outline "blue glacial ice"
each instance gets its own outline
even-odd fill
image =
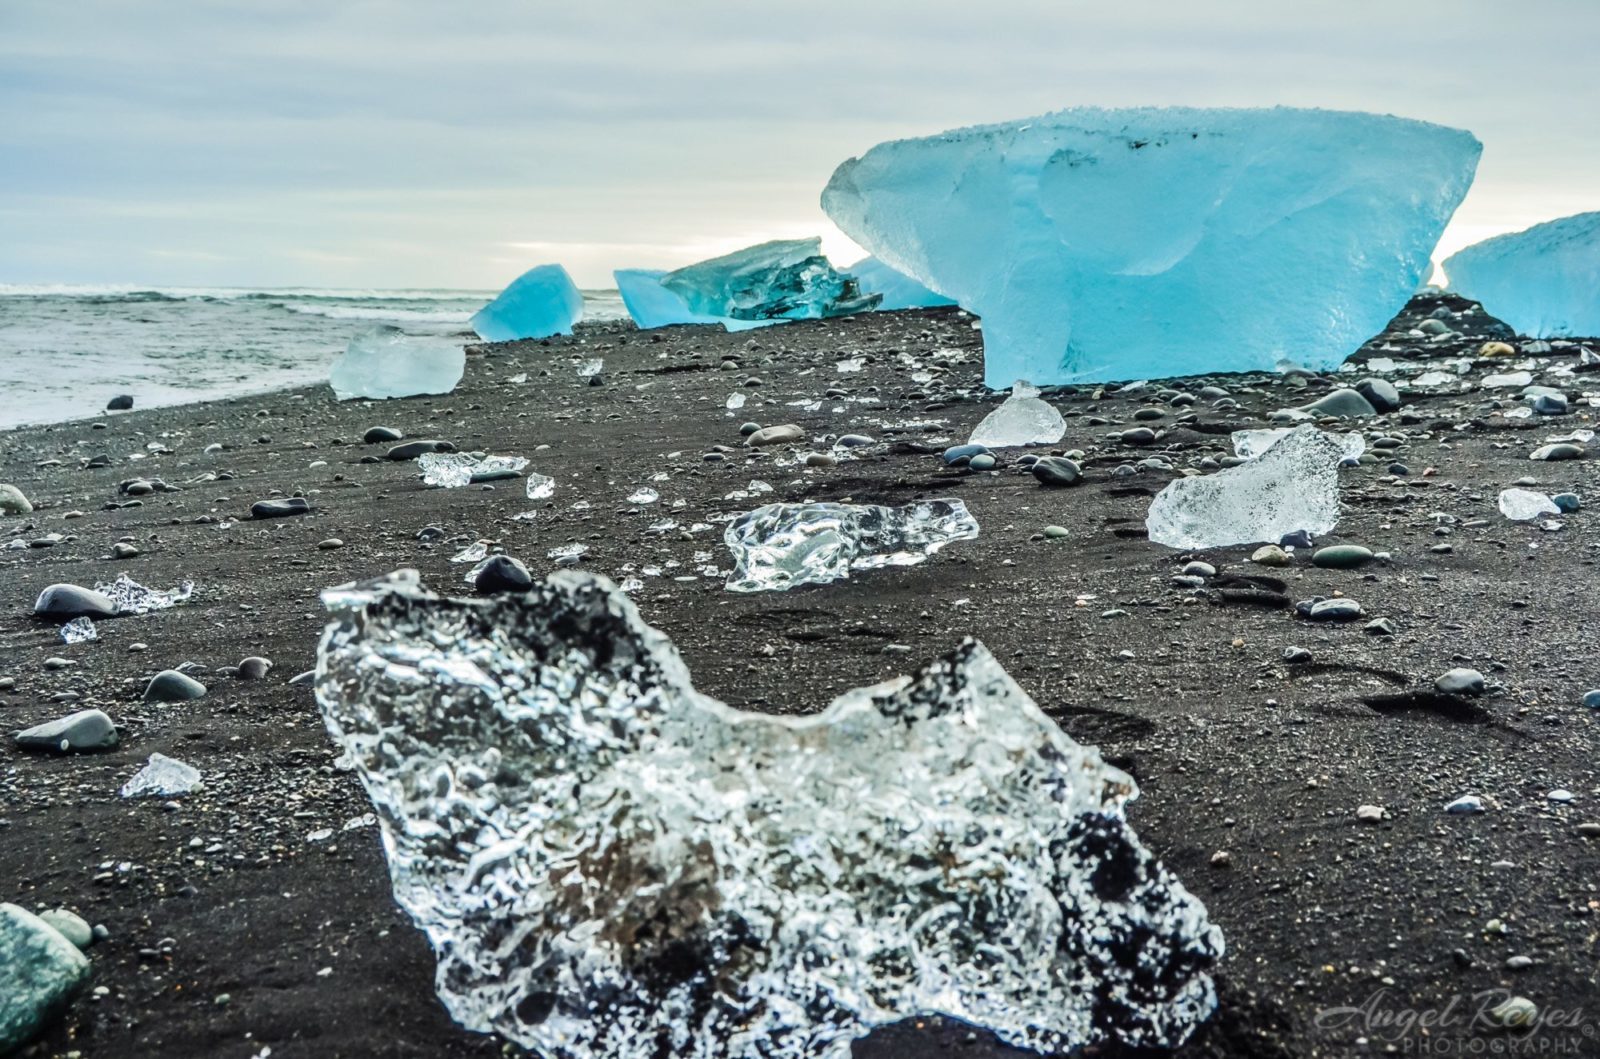
[[[954,300],[940,295],[915,279],[885,264],[874,257],[869,256],[848,267],[848,272],[856,278],[863,293],[878,293],[883,297],[876,309],[883,311],[913,308],[948,306],[956,304]]]
[[[537,266],[521,275],[471,318],[471,326],[478,335],[487,341],[506,341],[572,334],[572,327],[583,318],[583,297],[563,267],[554,264]]]
[[[1519,232],[1493,237],[1461,250],[1442,262],[1450,290],[1481,302],[1486,312],[1513,327],[1520,334],[1535,337],[1600,336],[1600,212],[1589,212],[1546,222]]]
[[[449,394],[463,377],[465,365],[465,353],[461,344],[437,338],[408,336],[398,328],[381,324],[357,336],[335,360],[329,371],[329,383],[338,400],[396,398],[427,394]]]
[[[640,269],[614,270],[614,278],[625,307],[636,325],[642,329],[684,324],[722,324],[729,332],[772,325],[777,320],[741,320],[694,312],[680,295],[664,287],[660,280],[668,273],[664,270]]]
[[[821,252],[819,238],[770,241],[679,269],[661,278],[662,286],[682,297],[689,309],[696,313],[743,320],[810,319],[838,316],[875,308],[880,300],[876,295],[862,295],[854,276],[837,271]]]
[[[986,384],[999,389],[1022,377],[1037,385],[1222,371],[1269,370],[1284,356],[1313,369],[1331,368],[1389,322],[1416,289],[1443,228],[1470,185],[1482,146],[1468,132],[1389,116],[1299,109],[1082,109],[883,144],[838,166],[821,198],[825,210],[844,232],[887,264],[954,298],[982,318]]]

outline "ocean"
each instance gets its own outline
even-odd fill
[[[0,429],[99,416],[112,396],[131,394],[138,409],[249,394],[324,380],[331,360],[361,331],[380,324],[392,324],[410,333],[459,336],[463,342],[478,341],[466,324],[473,313],[495,295],[494,291],[182,288],[119,286],[61,286],[0,284]],[[627,319],[616,290],[585,291],[585,321]]]

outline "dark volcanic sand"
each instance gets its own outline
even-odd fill
[[[1181,467],[1229,450],[1226,432],[1331,389],[1324,379],[1242,376],[1172,381],[1189,392],[1216,381],[1240,400],[1238,411],[1165,405],[1157,444],[1137,451],[1115,440],[1158,391],[1056,396],[1070,427],[1059,449],[1087,449],[1085,485],[1046,491],[1026,473],[946,471],[936,457],[908,450],[823,470],[799,470],[738,448],[742,420],[886,437],[880,423],[938,418],[949,426],[895,440],[962,439],[998,398],[976,395],[980,336],[957,310],[866,315],[732,336],[707,328],[589,330],[572,339],[483,347],[450,397],[336,405],[325,387],[0,434],[0,471],[41,509],[0,523],[0,536],[71,535],[52,549],[0,552],[0,677],[0,722],[7,732],[95,705],[124,729],[115,752],[64,759],[30,756],[0,742],[0,898],[34,908],[67,905],[111,932],[91,953],[96,985],[28,1055],[201,1056],[489,1056],[507,1046],[454,1026],[434,996],[428,946],[391,903],[376,829],[340,830],[370,807],[325,736],[310,689],[285,683],[313,663],[323,587],[412,565],[437,589],[456,590],[463,569],[448,558],[475,538],[495,538],[542,576],[557,545],[587,543],[584,567],[621,579],[624,564],[678,564],[635,595],[645,617],[675,639],[702,690],[742,708],[813,711],[844,689],[889,678],[977,634],[1051,717],[1137,775],[1144,791],[1129,813],[1140,835],[1207,905],[1229,948],[1217,974],[1221,1006],[1180,1055],[1340,1056],[1380,1050],[1387,1037],[1316,1013],[1383,994],[1381,1012],[1436,1009],[1502,987],[1597,1024],[1597,842],[1576,829],[1600,818],[1596,719],[1579,701],[1600,679],[1594,644],[1594,513],[1578,512],[1556,533],[1501,518],[1494,497],[1522,475],[1600,499],[1592,462],[1529,463],[1539,439],[1589,424],[1590,413],[1520,422],[1493,414],[1516,390],[1413,398],[1402,413],[1360,424],[1370,437],[1399,436],[1410,477],[1386,477],[1388,459],[1342,472],[1345,517],[1335,537],[1394,555],[1360,571],[1254,567],[1245,546],[1203,552],[1221,571],[1283,577],[1289,600],[1345,592],[1397,627],[1392,639],[1349,625],[1310,625],[1285,608],[1215,601],[1168,582],[1190,558],[1137,537],[1162,471],[1113,478],[1114,467],[1160,453]],[[965,499],[983,530],[924,565],[781,594],[729,595],[719,579],[673,580],[708,561],[727,567],[719,532],[647,534],[664,517],[688,524],[751,505],[722,497],[755,477],[777,487],[768,498],[897,503],[942,495]],[[561,483],[552,502],[527,503],[521,481],[452,490],[424,490],[411,463],[359,462],[386,449],[359,440],[376,423],[494,453],[523,455]],[[29,612],[44,585],[112,579],[119,570],[154,588],[195,580],[193,601],[169,611],[99,623],[99,641],[67,647]],[[886,1029],[857,1047],[861,1057],[1014,1055],[981,1032],[936,1019]],[[260,653],[276,664],[260,683],[202,672],[211,693],[194,703],[142,704],[139,693],[153,672],[188,661],[215,669]],[[153,750],[196,764],[208,787],[175,803],[119,800],[117,790]],[[1481,669],[1498,688],[1468,708],[1420,695],[1383,712],[1363,700],[1431,690],[1433,677],[1459,664]],[[108,511],[119,481],[143,474],[182,484],[209,470],[235,475]],[[1496,326],[1480,314],[1466,318],[1467,337],[1432,343],[1399,337],[1408,357],[1471,353]],[[252,523],[248,507],[276,491],[309,495],[313,515]],[[885,407],[824,398],[818,411],[788,406],[838,385]],[[623,499],[661,470],[663,504],[638,508]],[[1491,807],[1481,816],[1445,816],[1442,807],[1469,792]],[[925,384],[912,380],[936,349],[959,351]],[[604,386],[577,377],[577,359],[604,356]],[[102,558],[126,534],[144,551],[126,562]],[[1389,810],[1381,827],[1355,821],[1365,802]],[[836,358],[866,355],[860,374],[837,374]],[[1288,645],[1310,648],[1314,664],[1284,664]],[[1066,541],[1033,540],[1050,523],[1070,530]],[[1436,537],[1438,511],[1468,523]],[[415,539],[430,524],[449,536],[432,547]],[[1559,786],[1577,793],[1569,808],[1545,800]],[[732,417],[722,407],[733,391],[751,399]],[[717,443],[733,447],[724,463],[701,461]],[[80,461],[104,452],[113,465],[86,471]],[[173,452],[129,462],[158,440]],[[1419,1055],[1416,1029],[1395,1047]],[[1574,364],[1570,348],[1540,362]],[[46,671],[52,655],[78,664]]]

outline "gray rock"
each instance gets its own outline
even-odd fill
[[[1120,437],[1121,443],[1137,446],[1144,446],[1152,444],[1158,439],[1155,431],[1145,427],[1138,427],[1122,431]]]
[[[1213,565],[1199,560],[1195,560],[1188,563],[1183,567],[1182,572],[1185,575],[1207,578],[1215,576],[1217,572]]]
[[[1285,648],[1282,655],[1283,661],[1289,664],[1303,664],[1311,662],[1314,656],[1310,650],[1299,646],[1291,646]]]
[[[151,679],[143,695],[144,701],[172,702],[193,700],[204,696],[207,690],[205,686],[187,675],[174,670],[164,670]]]
[[[1391,621],[1387,618],[1377,618],[1367,623],[1364,627],[1364,631],[1371,635],[1386,636],[1394,636],[1396,631]]]
[[[1447,694],[1480,696],[1485,690],[1485,678],[1483,674],[1471,668],[1453,668],[1435,679],[1435,686],[1438,691]]]
[[[1377,413],[1375,407],[1357,389],[1341,388],[1300,409],[1313,414],[1345,418],[1369,417]]]
[[[251,506],[251,517],[260,520],[308,514],[311,510],[309,502],[303,497],[291,497],[281,499],[258,501]]]
[[[1533,398],[1532,407],[1535,413],[1542,415],[1565,415],[1569,410],[1567,398],[1561,394],[1539,394]]]
[[[8,516],[29,513],[33,511],[33,506],[24,494],[16,486],[8,484],[0,484],[0,515]]]
[[[109,400],[104,410],[115,411],[132,410],[135,401],[131,395],[123,394],[115,396]]]
[[[1391,412],[1401,408],[1402,400],[1398,389],[1391,383],[1381,378],[1366,378],[1356,384],[1355,389],[1377,412]]]
[[[1369,549],[1360,545],[1344,544],[1324,547],[1317,550],[1312,557],[1313,565],[1325,568],[1350,569],[1359,567],[1374,559],[1374,553]]]
[[[1313,602],[1305,612],[1306,617],[1314,621],[1351,621],[1364,616],[1364,610],[1358,601],[1345,597],[1336,597]]]
[[[1556,461],[1580,459],[1586,455],[1586,449],[1581,445],[1574,443],[1563,442],[1544,445],[1530,454],[1530,459],[1541,461]]]
[[[256,680],[263,679],[271,669],[273,664],[269,659],[259,656],[251,656],[243,659],[237,668],[237,678],[243,680]]]
[[[90,963],[80,950],[48,923],[16,905],[0,902],[0,1056],[9,1054],[33,1038],[64,1010],[74,993],[84,985],[90,974]]]
[[[532,586],[532,576],[524,565],[512,556],[496,555],[489,558],[484,566],[475,577],[474,586],[479,593],[488,594],[528,591]]]
[[[400,442],[404,438],[404,434],[396,429],[383,426],[374,426],[365,431],[363,435],[363,442],[369,444]]]
[[[1564,492],[1552,495],[1551,499],[1562,512],[1570,513],[1580,510],[1582,506],[1581,499],[1578,494],[1570,492]]]
[[[39,918],[58,932],[80,950],[86,950],[95,940],[93,931],[89,924],[78,915],[66,909],[52,909],[39,914]]]
[[[111,551],[114,558],[125,559],[136,557],[141,554],[140,550],[134,545],[127,542],[120,541],[113,544]]]
[[[414,460],[421,455],[429,453],[448,453],[456,451],[456,446],[451,442],[439,440],[418,440],[395,446],[386,451],[384,459],[395,461]]]
[[[784,424],[760,429],[746,436],[745,445],[755,447],[802,441],[806,438],[805,430],[795,424]]]
[[[1082,480],[1082,471],[1077,463],[1065,457],[1048,456],[1039,458],[1029,469],[1032,474],[1043,486],[1060,487],[1075,485]]]
[[[34,608],[34,615],[45,620],[64,622],[82,616],[99,619],[116,617],[119,613],[116,604],[104,594],[72,584],[58,583],[49,586],[43,590],[37,599]]]
[[[91,752],[115,747],[120,739],[112,720],[100,709],[88,709],[23,730],[14,737],[19,749],[56,753]]]

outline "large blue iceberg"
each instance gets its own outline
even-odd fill
[[[664,270],[625,269],[614,271],[613,275],[625,307],[636,325],[642,329],[684,324],[722,324],[728,331],[737,331],[774,324],[777,320],[740,320],[693,312],[681,296],[661,285],[661,279],[668,273]]]
[[[470,323],[476,333],[485,340],[498,341],[549,337],[557,334],[570,335],[574,324],[582,319],[583,297],[564,268],[559,265],[540,265],[524,273],[472,317]]]
[[[1521,231],[1490,238],[1459,251],[1443,263],[1450,290],[1482,302],[1486,312],[1510,325],[1520,334],[1537,337],[1576,336],[1600,336],[1600,212],[1589,212],[1546,222]]]
[[[863,295],[853,275],[836,271],[821,251],[819,238],[770,241],[680,269],[661,277],[664,288],[679,295],[693,313],[743,320],[814,319],[851,314],[876,307],[880,299],[875,295]]]
[[[1039,384],[1272,368],[1284,356],[1311,368],[1330,368],[1386,325],[1418,286],[1442,230],[1470,186],[1482,145],[1465,131],[1387,116],[1285,108],[1244,110],[1178,108],[1113,110],[1087,108],[880,145],[837,168],[821,198],[826,211],[846,234],[893,267],[952,297],[983,318],[986,383],[1000,389],[1021,378]]]
[[[848,267],[848,272],[856,278],[862,292],[882,295],[877,309],[883,311],[914,308],[948,306],[956,304],[954,300],[940,295],[915,279],[885,264],[874,257],[869,256]]]

